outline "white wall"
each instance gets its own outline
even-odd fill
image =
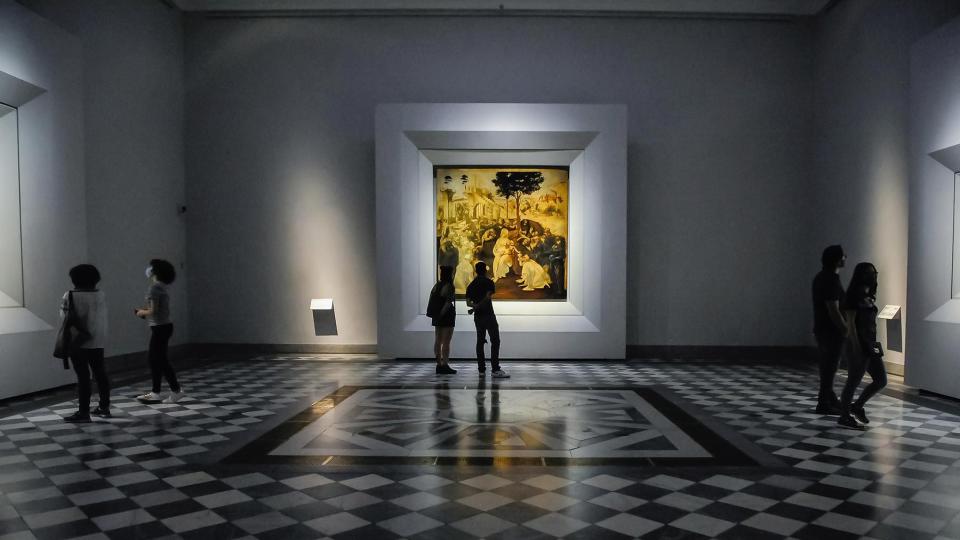
[[[879,270],[878,304],[907,305],[908,192],[908,101],[910,44],[960,11],[960,3],[949,0],[885,0],[881,1],[845,0],[834,7],[816,24],[815,145],[813,154],[812,187],[816,194],[816,241],[801,263],[811,278],[819,268],[819,250],[830,244],[841,243],[848,254],[848,267],[840,274],[845,287],[857,262],[872,261]],[[903,352],[888,351],[886,361],[904,363]],[[880,324],[878,328],[881,340],[886,340],[886,324]]]
[[[908,286],[910,296],[906,372],[906,383],[928,390],[960,398],[960,374],[957,351],[960,346],[960,331],[959,300],[951,300],[951,282],[952,278],[955,199],[954,178],[952,172],[928,156],[929,152],[960,144],[960,19],[955,19],[916,43],[912,49],[910,87],[910,210],[909,255],[910,272]]]
[[[110,336],[105,352],[109,356],[145,350],[150,335],[147,326],[133,315],[134,306],[142,305],[148,283],[143,272],[151,258],[166,258],[175,264],[180,276],[171,290],[175,329],[173,344],[189,341],[187,298],[186,222],[176,211],[184,199],[183,126],[183,38],[180,12],[156,0],[85,0],[81,2],[30,0],[27,5],[76,35],[82,47],[84,87],[85,143],[87,190],[88,261],[100,268],[110,310]]]
[[[628,110],[628,235],[621,243],[628,254],[627,343],[656,345],[797,345],[809,342],[808,271],[796,261],[815,250],[807,214],[812,72],[809,28],[794,23],[703,20],[559,18],[392,18],[208,19],[192,15],[186,25],[186,129],[191,318],[195,341],[371,344],[376,342],[373,117],[378,102],[435,102],[626,103]],[[335,297],[339,336],[315,338],[308,303],[311,297]]]
[[[45,20],[10,0],[0,0],[0,70],[47,91],[19,107],[25,307],[50,325],[57,324],[59,299],[70,285],[67,268],[86,257],[86,218],[84,206],[85,190],[84,182],[82,77],[79,44],[77,40]],[[68,383],[74,379],[73,371],[63,371],[59,362],[51,357],[54,336],[52,330],[0,334],[0,399]],[[14,314],[17,308],[0,308],[0,323]]]

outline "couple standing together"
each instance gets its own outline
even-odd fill
[[[63,295],[59,311],[68,331],[76,335],[67,354],[77,376],[78,390],[78,411],[64,418],[65,422],[84,423],[91,421],[91,415],[107,418],[112,417],[110,406],[110,383],[104,361],[104,351],[107,335],[107,303],[103,292],[97,288],[102,278],[97,268],[89,264],[81,264],[70,269],[69,274],[73,287]],[[152,390],[136,398],[143,403],[175,403],[181,399],[183,394],[175,373],[168,360],[168,344],[173,332],[168,287],[175,281],[176,273],[173,265],[165,260],[153,258],[144,273],[151,283],[145,298],[146,306],[134,308],[134,315],[148,322],[151,332],[148,355],[152,386]],[[99,398],[98,406],[91,411],[91,372],[96,381]],[[165,397],[161,395],[161,378],[167,379],[171,392]],[[63,367],[68,368],[68,362],[65,358]]]
[[[466,289],[467,304],[470,308],[468,313],[473,315],[477,333],[476,353],[479,375],[484,376],[486,372],[484,347],[488,333],[491,341],[491,366],[493,378],[510,378],[499,366],[499,351],[500,343],[499,328],[492,304],[492,297],[496,289],[495,284],[487,275],[487,265],[481,261],[474,265],[476,276]],[[449,366],[450,346],[456,320],[454,276],[454,268],[450,266],[440,266],[440,278],[431,291],[427,308],[427,316],[431,318],[435,333],[434,351],[437,364],[436,374],[456,374],[456,370]]]
[[[838,415],[838,425],[852,429],[862,429],[869,422],[863,405],[886,385],[887,378],[883,361],[883,350],[877,339],[877,316],[876,297],[878,285],[878,273],[874,265],[868,262],[862,262],[856,265],[848,287],[844,292],[838,273],[845,265],[846,256],[840,245],[827,246],[822,255],[822,268],[813,281],[812,291],[814,312],[814,331],[820,355],[820,385],[816,413],[827,415]],[[834,390],[834,379],[844,348],[848,361],[848,377],[839,400]],[[854,402],[853,396],[866,372],[873,379]]]

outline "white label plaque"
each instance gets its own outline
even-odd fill
[[[883,319],[898,319],[900,316],[900,312],[901,306],[893,305],[885,305],[883,309],[878,313],[878,318]]]

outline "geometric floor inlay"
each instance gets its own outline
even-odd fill
[[[602,387],[502,388],[496,382],[475,387],[423,386],[349,386],[338,389],[229,458],[229,462],[286,463],[318,462],[324,464],[392,463],[425,464],[486,464],[575,465],[579,464],[664,465],[754,465],[746,455],[662,395],[655,387],[615,388]]]

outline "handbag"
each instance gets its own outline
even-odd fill
[[[69,369],[69,364],[68,360],[71,355],[75,343],[89,338],[89,332],[80,326],[74,305],[72,291],[68,292],[67,312],[62,322],[57,334],[53,356],[63,360],[63,365],[64,369]]]
[[[443,297],[440,293],[440,284],[438,283],[431,291],[428,301],[426,312],[426,316],[432,318],[440,317],[445,301]]]
[[[69,365],[68,361],[72,344],[73,334],[71,330],[73,315],[73,299],[72,292],[68,292],[67,311],[62,321],[57,333],[53,355],[55,357],[63,360],[64,369],[69,369]]]

